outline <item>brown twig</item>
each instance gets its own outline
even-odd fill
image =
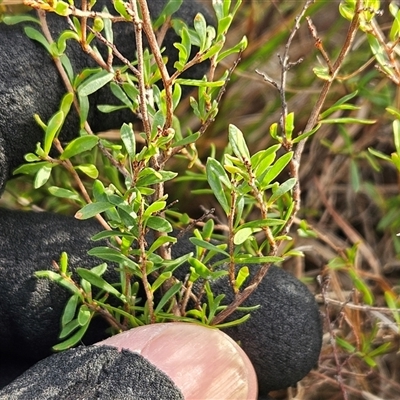
[[[315,127],[318,121],[320,113],[330,89],[342,65],[345,58],[350,50],[359,26],[359,15],[361,7],[361,0],[357,0],[356,5],[356,11],[348,29],[344,44],[343,45],[337,58],[332,67],[332,72],[328,80],[324,81],[323,86],[304,129],[304,132],[309,132]],[[284,228],[281,234],[286,235],[289,231],[293,223],[295,217],[300,208],[301,199],[300,198],[301,192],[300,183],[298,179],[301,160],[301,159],[307,140],[307,137],[298,143],[294,150],[293,157],[289,165],[291,176],[297,178],[297,181],[293,189],[293,194],[294,208],[292,214]]]
[[[146,87],[144,79],[144,59],[143,38],[142,34],[143,28],[143,24],[142,20],[140,20],[137,6],[136,1],[131,0],[130,5],[131,9],[126,5],[127,12],[132,16],[135,33],[136,49],[137,49],[138,73],[139,99],[140,97],[139,105],[142,118],[143,127],[147,138],[147,142],[150,143],[151,139],[151,125],[148,114],[147,110]]]
[[[395,312],[399,312],[400,310],[398,309],[393,309],[385,307],[376,307],[370,306],[363,304],[355,304],[351,302],[345,301],[345,302],[327,297],[322,297],[322,295],[318,295],[316,298],[317,301],[323,301],[327,304],[335,306],[342,308],[347,308],[366,312],[370,312],[375,311],[387,314],[391,314]]]
[[[248,286],[241,292],[237,293],[232,303],[228,305],[228,307],[217,315],[215,317],[212,322],[212,325],[217,325],[220,323],[235,311],[237,307],[247,299],[259,285],[267,273],[271,264],[267,263],[262,265],[258,270]],[[296,23],[285,47],[285,51],[284,56],[281,60],[282,73],[281,80],[283,75],[283,85],[286,81],[285,77],[292,64],[289,62],[288,52],[294,37],[295,32],[297,32],[301,17],[302,17],[313,0],[307,0],[300,14],[296,19]],[[278,250],[279,244],[273,237],[269,227],[265,227],[264,231],[270,246],[269,255],[276,255]],[[257,197],[258,204],[262,207],[263,218],[266,218],[267,212],[268,211],[265,207],[262,194],[258,191],[255,185],[253,185],[253,192]],[[287,106],[285,98],[285,94],[281,94],[281,101],[283,101],[282,110],[283,115],[287,115]],[[285,92],[285,87],[281,85],[281,91]]]
[[[72,93],[74,95],[73,102],[75,108],[79,115],[80,109],[78,99],[60,60],[58,57],[53,57],[53,60],[60,76],[68,93]],[[125,177],[129,177],[130,175],[128,171],[120,164],[104,146],[100,140],[97,146],[105,157],[109,160],[114,167]],[[47,40],[50,44],[54,42],[46,21],[46,13],[40,9],[37,13],[40,21],[43,33]],[[89,134],[94,134],[88,122],[86,120],[84,126],[86,132]]]
[[[133,74],[137,77],[138,77],[140,73],[139,72],[137,68],[135,68],[129,60],[121,54],[115,45],[107,40],[102,34],[94,30],[90,27],[87,28],[96,36],[96,38],[112,50],[112,52],[122,63],[126,65]],[[108,67],[107,70],[109,70]]]
[[[149,45],[154,57],[155,61],[160,72],[163,83],[164,88],[166,95],[166,121],[164,125],[164,130],[169,129],[172,125],[173,111],[172,88],[172,83],[166,66],[163,59],[157,40],[156,36],[152,27],[152,23],[149,11],[146,0],[139,0],[139,3],[142,14],[143,22],[143,29],[146,35]]]
[[[374,272],[377,276],[381,276],[382,267],[377,256],[373,252],[371,248],[365,242],[365,241],[357,231],[351,226],[345,220],[334,208],[328,200],[325,194],[324,190],[319,183],[318,179],[314,179],[315,184],[319,194],[322,202],[325,206],[327,210],[337,224],[343,231],[352,243],[358,245],[358,248],[366,261],[371,267]]]

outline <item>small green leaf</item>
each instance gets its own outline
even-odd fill
[[[386,110],[387,111],[397,119],[400,119],[400,110],[394,107],[387,107]]]
[[[120,131],[121,138],[127,151],[128,155],[133,159],[136,154],[136,144],[135,135],[133,129],[132,124],[128,124],[124,123],[121,128]]]
[[[57,41],[57,45],[59,53],[61,54],[65,52],[67,44],[67,40],[73,39],[74,40],[78,42],[80,40],[79,36],[76,32],[69,30],[65,30],[67,31],[63,31]]]
[[[394,295],[390,292],[389,291],[385,291],[384,296],[387,304],[390,309],[395,310],[399,310],[397,311],[392,311],[393,316],[398,325],[399,323],[400,325],[400,308],[396,303],[396,299]]]
[[[81,164],[77,166],[74,168],[81,171],[88,176],[93,179],[97,179],[99,173],[95,165],[91,164]]]
[[[89,323],[91,316],[91,312],[85,304],[82,304],[79,310],[77,319],[80,326],[84,326]]]
[[[221,40],[217,42],[212,46],[202,55],[201,60],[202,61],[204,61],[214,56],[220,52],[223,47],[225,42],[224,40]],[[230,54],[235,53],[234,49],[228,49],[232,51],[229,52]],[[217,62],[218,63],[223,58],[218,57]]]
[[[319,122],[314,128],[307,132],[305,132],[292,139],[292,144],[298,143],[299,142],[307,138],[317,132],[321,126],[321,125]]]
[[[210,251],[214,251],[217,253],[222,254],[229,257],[229,254],[225,251],[217,246],[212,244],[212,243],[196,238],[189,238],[190,242],[196,246],[203,248]]]
[[[146,226],[156,231],[168,233],[172,231],[173,229],[171,225],[166,219],[160,217],[154,216],[150,216],[146,221]]]
[[[162,311],[162,308],[179,292],[182,286],[182,282],[178,282],[173,285],[165,294],[161,299],[157,305],[155,310],[155,314]]]
[[[61,16],[65,16],[64,17],[68,16],[71,12],[69,8],[69,4],[63,1],[58,1],[56,2],[55,3],[55,7],[54,9],[55,13]]]
[[[83,129],[88,117],[90,105],[88,96],[85,96],[81,95],[78,93],[79,104],[80,110],[80,123],[81,129]]]
[[[375,124],[377,120],[371,120],[358,118],[346,117],[341,117],[343,118],[339,118],[325,119],[320,121],[321,124]]]
[[[328,67],[314,67],[313,70],[314,74],[320,79],[323,80],[328,81],[332,78],[331,77],[330,71]]]
[[[60,157],[61,160],[65,160],[70,158],[76,155],[92,149],[98,143],[99,139],[97,136],[91,135],[86,135],[77,138],[73,140],[69,143]]]
[[[97,109],[103,113],[112,113],[116,111],[122,110],[128,108],[128,107],[124,105],[120,105],[114,106],[116,105],[97,105]]]
[[[254,154],[251,158],[251,164],[253,168],[254,172],[257,177],[267,170],[267,169],[272,163],[275,160],[277,151],[281,148],[281,144],[277,144],[269,147]]]
[[[114,79],[114,73],[109,72],[105,70],[101,70],[101,71],[96,73],[85,80],[83,82],[78,88],[78,92],[79,96],[88,96],[92,94],[108,83]]]
[[[273,256],[264,256],[260,257],[252,256],[237,256],[239,257],[235,257],[235,262],[238,264],[258,264],[275,263],[284,261],[285,260],[281,257]]]
[[[139,269],[139,265],[117,250],[111,248],[105,247],[95,247],[88,251],[89,255],[95,256],[105,260],[110,261],[121,264],[126,266],[136,273]]]
[[[251,228],[263,228],[267,226],[271,227],[272,226],[277,226],[281,225],[285,223],[285,220],[276,218],[266,218],[268,219],[263,219],[251,221],[240,225],[237,229],[237,231],[241,230],[241,229],[250,227]]]
[[[66,252],[62,252],[60,258],[59,264],[61,273],[64,274],[68,273],[67,272],[68,264],[68,255]]]
[[[160,236],[152,243],[148,251],[149,253],[153,253],[160,247],[165,244],[169,243],[173,244],[177,242],[177,240],[175,237],[169,236]]]
[[[76,294],[71,296],[66,305],[62,317],[61,324],[63,328],[67,323],[68,323],[73,320],[75,316],[77,307],[79,301],[79,297]]]
[[[289,163],[292,158],[293,154],[293,152],[292,151],[287,153],[280,157],[268,171],[265,175],[262,180],[262,186],[264,187],[270,184],[283,170]]]
[[[124,301],[125,301],[125,296],[122,294],[113,286],[106,281],[100,276],[94,272],[93,271],[82,268],[77,268],[77,270],[76,270],[80,277],[86,280],[94,286],[114,295],[118,298]]]
[[[391,162],[391,158],[385,154],[379,151],[372,148],[368,148],[368,151],[373,155],[386,161],[387,161]]]
[[[393,130],[393,135],[395,147],[397,154],[400,155],[400,120],[396,119],[397,120],[394,120],[392,124]]]
[[[175,12],[179,10],[183,1],[184,0],[169,0],[166,4],[160,15],[157,20],[153,23],[153,28],[155,31],[162,26],[162,25],[166,20],[167,17],[172,16]]]
[[[62,339],[68,336],[74,331],[81,327],[77,319],[73,319],[73,320],[69,322],[64,326],[63,326],[61,331],[59,335],[59,338]]]
[[[108,202],[93,202],[95,203],[90,203],[86,205],[78,211],[76,212],[75,217],[76,218],[80,220],[88,219],[93,217],[114,207],[114,205]]]
[[[270,127],[269,132],[271,137],[276,140],[279,141],[281,141],[281,139],[278,134],[278,125],[277,123],[273,123]]]
[[[292,139],[292,135],[295,127],[294,124],[294,113],[292,112],[286,116],[285,123],[285,134],[286,138],[290,141]]]
[[[234,54],[242,51],[246,49],[248,45],[248,40],[246,36],[244,36],[239,43],[234,46],[230,48],[229,48],[218,55],[217,59],[217,63],[219,63],[227,57],[232,54]],[[206,53],[206,55],[210,56],[211,55]],[[220,41],[216,44],[221,43]],[[210,51],[214,48],[211,48],[210,50]]]
[[[239,290],[249,276],[250,275],[249,270],[250,269],[247,266],[240,268],[240,270],[239,270],[235,280],[235,288]]]
[[[360,189],[361,184],[360,183],[361,180],[357,164],[355,161],[356,160],[351,159],[350,162],[350,175],[351,185],[355,193],[358,193]]]
[[[174,65],[174,66],[178,71],[182,71],[184,68],[189,58],[189,56],[191,52],[191,44],[190,35],[187,26],[183,24],[183,25],[179,32],[181,37],[182,41],[181,43],[175,43],[174,45],[179,51],[179,61],[177,61]]]
[[[40,168],[36,174],[34,182],[34,188],[37,189],[41,187],[47,182],[50,177],[52,169],[52,165],[47,164]]]
[[[244,139],[243,133],[235,126],[231,124],[229,126],[229,142],[232,148],[235,155],[242,161],[250,161],[251,157],[246,143]]]
[[[46,129],[44,143],[44,150],[47,156],[48,153],[49,154],[54,138],[57,136],[63,124],[65,117],[65,116],[64,112],[60,111],[57,112],[57,113],[53,115],[49,121],[49,122]]]
[[[13,171],[13,175],[22,174],[26,174],[31,175],[35,174],[44,166],[51,166],[51,163],[50,163],[46,161],[40,161],[42,162],[38,162],[31,164],[24,164],[19,167]]]
[[[173,144],[173,147],[185,146],[195,142],[197,141],[197,139],[202,135],[198,132],[195,133],[190,135],[178,141]]]
[[[217,325],[214,325],[212,326],[218,329],[224,329],[239,325],[244,323],[250,318],[251,314],[247,314],[242,317],[231,321],[222,323]]]
[[[113,2],[115,10],[124,18],[128,21],[131,21],[132,19],[132,18],[128,13],[125,7],[126,3],[125,1],[121,0],[116,0]]]
[[[192,86],[201,87],[205,87],[214,88],[223,86],[225,83],[223,80],[208,82],[204,80],[199,80],[189,79],[180,78],[176,79],[175,83],[179,83],[181,85]]]
[[[212,277],[212,271],[208,268],[199,260],[193,257],[192,257],[188,260],[194,271],[199,277],[200,277],[204,279],[211,279]]]
[[[166,205],[166,201],[160,200],[149,205],[145,210],[143,214],[144,219],[145,218],[161,211],[165,209]]]
[[[193,256],[193,253],[189,253],[187,254],[186,254],[173,260],[164,260],[163,262],[165,269],[165,273],[166,271],[170,271],[172,272],[177,268],[187,262],[189,258]]]
[[[2,15],[2,22],[6,24],[7,25],[13,25],[18,24],[22,22],[31,22],[36,23],[40,25],[40,21],[39,19],[28,14],[23,14],[19,15]]]
[[[114,82],[111,82],[110,85],[111,92],[122,102],[125,107],[131,108],[133,107],[133,103],[132,102],[124,91],[122,87],[118,84]]]
[[[394,345],[390,342],[386,342],[379,346],[375,349],[368,353],[368,356],[372,358],[386,354],[393,346]],[[375,364],[376,366],[376,363]]]
[[[199,13],[195,15],[194,22],[194,27],[198,35],[200,42],[200,52],[202,52],[206,50],[206,46],[207,26],[206,21],[203,15]]]
[[[154,293],[164,282],[172,277],[172,272],[162,272],[164,273],[160,274],[151,286],[151,291]]]
[[[99,264],[99,265],[92,268],[89,270],[91,271],[96,274],[96,275],[101,276],[106,272],[107,268],[108,268],[106,263],[101,263],[103,264]]]
[[[72,347],[81,341],[82,338],[86,332],[88,328],[90,322],[90,318],[86,325],[82,326],[75,334],[65,341],[52,347],[53,351],[61,351],[66,350]]]
[[[103,231],[95,235],[91,238],[91,240],[96,241],[106,239],[112,237],[125,237],[129,239],[134,238],[134,236],[129,232],[125,232],[115,231],[105,230],[107,231]]]
[[[25,154],[24,159],[29,162],[34,162],[39,161],[42,159],[40,158],[35,154],[33,153],[27,153],[29,154]]]
[[[277,200],[294,187],[296,183],[296,178],[291,178],[286,181],[280,185],[278,187],[273,193],[271,197],[269,199],[267,204],[271,205]]]
[[[74,294],[76,294],[83,300],[82,294],[77,286],[71,281],[63,277],[59,274],[53,271],[45,270],[43,271],[39,271],[35,272],[35,276],[39,278],[46,278],[51,280],[57,283],[70,291]]]
[[[49,43],[42,33],[37,30],[29,26],[24,28],[24,31],[27,36],[31,39],[36,41],[43,45],[50,55],[51,53],[50,45]]]
[[[371,291],[368,286],[356,273],[356,272],[350,269],[349,274],[352,280],[355,287],[363,296],[364,303],[371,306],[374,302],[374,297]]]
[[[212,190],[214,195],[223,209],[227,216],[230,212],[230,207],[223,185],[229,182],[228,188],[230,188],[230,184],[229,179],[223,167],[218,161],[213,158],[209,157],[207,161],[206,167],[207,179],[210,186]]]
[[[54,186],[52,186],[48,188],[48,190],[53,196],[61,198],[66,198],[72,200],[80,201],[80,195],[70,190]]]
[[[236,245],[240,245],[244,243],[253,233],[259,232],[263,229],[259,228],[253,227],[254,228],[246,227],[241,229],[235,233],[234,238],[234,244]]]

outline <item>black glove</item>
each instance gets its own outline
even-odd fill
[[[66,88],[52,59],[43,46],[29,39],[23,30],[25,23],[9,26],[2,23],[0,27],[0,111],[0,192],[14,169],[24,162],[23,156],[27,153],[35,151],[36,143],[42,141],[44,134],[42,130],[32,117],[36,113],[46,122],[58,109],[62,97],[66,92]],[[100,104],[121,104],[106,86],[90,96],[91,107],[88,121],[94,132],[120,128],[123,122],[132,122],[137,117],[127,109],[105,114],[95,108]],[[136,50],[132,23],[115,23],[114,28],[114,42],[119,51],[129,60],[134,60]],[[75,41],[69,41],[66,52],[75,71],[79,72],[85,68],[97,66],[91,57],[86,54]],[[198,12],[202,13],[210,24],[213,20],[202,2],[184,1],[174,16],[183,20],[189,25],[193,25],[193,19]],[[60,140],[69,141],[79,132],[79,121],[75,110],[70,111],[60,136]],[[172,44],[180,40],[173,30],[169,29],[165,36],[162,46],[166,48],[168,59],[167,67],[171,68],[177,59],[177,50]],[[61,31],[68,28],[66,20],[49,12],[46,20],[55,39]],[[201,79],[208,70],[209,63],[201,63],[186,71],[186,75],[194,79]],[[160,14],[168,0],[150,0],[148,4],[151,16],[155,18]],[[94,9],[101,10],[106,5],[111,13],[113,9],[111,1],[98,0]],[[98,42],[97,46],[106,59],[106,46]],[[123,65],[118,59],[114,58],[114,65]],[[36,24],[35,28],[40,29]]]

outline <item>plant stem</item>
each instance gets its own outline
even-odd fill
[[[173,111],[172,88],[172,82],[169,75],[166,65],[163,60],[158,42],[156,36],[152,27],[152,23],[149,11],[146,0],[138,0],[142,14],[143,22],[143,29],[146,35],[149,45],[154,57],[156,63],[160,71],[166,96],[166,121],[164,125],[164,130],[169,129],[172,125]]]
[[[308,132],[317,124],[320,113],[329,91],[341,67],[346,56],[350,50],[359,26],[359,14],[361,11],[361,0],[357,0],[356,7],[356,11],[349,27],[345,40],[338,57],[333,65],[333,69],[331,74],[329,80],[325,81],[322,87],[320,94],[308,120],[304,131]],[[295,204],[292,214],[279,235],[285,236],[288,233],[300,208],[300,194],[299,171],[301,158],[307,139],[307,138],[298,143],[294,151],[293,157],[290,163],[290,173],[292,177],[296,178],[296,183],[293,190],[293,200]],[[268,271],[270,264],[264,264],[259,269],[250,283],[243,291],[237,294],[233,302],[213,319],[212,325],[216,325],[220,323],[233,313],[256,289]],[[281,242],[277,241],[274,249],[269,252],[269,255],[277,255],[277,251]],[[293,36],[290,36],[289,40],[293,40]],[[307,2],[306,6],[311,3]],[[279,86],[275,83],[275,87]],[[283,91],[285,88],[281,88]]]

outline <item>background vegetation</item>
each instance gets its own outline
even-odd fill
[[[390,35],[397,23],[396,2],[380,1],[379,8],[382,12],[375,16],[377,30],[383,37],[374,59],[366,33],[359,30],[348,55],[329,93],[323,111],[345,96],[357,93],[347,101],[358,109],[338,109],[330,118],[350,118],[374,121],[370,124],[351,123],[343,124],[324,124],[308,141],[304,150],[299,175],[301,186],[301,207],[290,232],[293,239],[292,248],[304,252],[304,257],[294,256],[284,262],[283,267],[308,284],[320,304],[325,323],[324,342],[319,364],[297,387],[274,395],[281,399],[397,399],[400,393],[400,355],[399,351],[400,307],[400,239],[397,235],[400,231],[400,141],[397,123],[400,100],[398,88],[396,35]],[[271,124],[278,122],[281,114],[281,100],[278,91],[254,71],[258,70],[279,82],[281,70],[277,54],[283,54],[291,30],[304,5],[302,1],[244,0],[227,40],[233,45],[247,35],[249,44],[232,76],[222,101],[218,116],[198,143],[199,156],[204,162],[211,152],[222,155],[228,140],[227,123],[236,125],[244,134],[252,155],[276,143],[269,134]],[[286,87],[288,110],[294,112],[296,132],[300,132],[306,125],[323,83],[312,69],[327,67],[320,44],[316,49],[316,35],[320,40],[329,60],[335,60],[348,34],[349,21],[339,14],[339,1],[318,0],[307,10],[317,33],[313,35],[304,19],[289,51],[291,61],[304,60],[289,71]],[[73,214],[77,209],[68,202],[49,196],[46,187],[34,191],[30,179],[24,176],[10,182],[0,204],[8,208],[39,209]],[[216,208],[217,221],[224,221],[224,215],[214,197],[205,190],[204,180],[183,179],[166,188],[172,199],[180,199],[179,210],[193,217],[204,215],[204,210]],[[199,121],[188,113],[188,104],[183,103],[178,110],[181,126],[189,126],[195,132]],[[186,169],[187,163],[176,159],[174,169]],[[379,54],[384,58],[385,42],[390,55],[379,64]],[[111,140],[118,139],[115,131],[103,135]],[[234,60],[225,60],[223,65],[229,69]],[[286,171],[280,179],[289,179]]]

